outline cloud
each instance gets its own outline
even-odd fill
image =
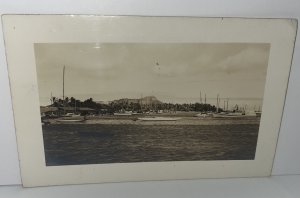
[[[269,55],[269,51],[264,48],[253,47],[249,47],[245,49],[234,55],[230,56],[229,56],[216,64],[215,68],[220,70],[220,72],[223,72],[227,74],[244,73],[254,72],[257,73],[258,71],[263,72],[265,72],[267,67]]]

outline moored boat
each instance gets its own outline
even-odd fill
[[[67,113],[63,116],[66,117],[80,117],[80,115],[79,114],[71,113]]]
[[[122,112],[114,113],[115,116],[129,116],[134,114],[130,111],[126,112],[128,111],[124,112]]]
[[[55,119],[56,122],[63,123],[70,123],[79,122],[83,122],[87,120],[87,117],[85,116],[77,116],[73,117],[62,117],[58,119]]]
[[[69,123],[78,122],[82,122],[86,120],[87,119],[58,119],[55,121],[62,123]]]
[[[182,118],[167,117],[146,117],[142,118],[138,118],[138,120],[147,121],[176,121],[181,119]]]
[[[202,117],[203,118],[208,117],[208,114],[204,113],[199,113],[194,116],[195,117]]]
[[[226,114],[224,114],[228,117],[233,116],[233,117],[238,116],[242,116],[245,114],[241,112],[231,112]]]

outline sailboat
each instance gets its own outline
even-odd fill
[[[210,117],[210,115],[205,111],[206,112],[203,111],[193,116],[196,117],[203,118]],[[201,90],[200,92],[200,104],[204,104],[202,103],[202,99]],[[206,103],[206,94],[205,92],[204,103],[205,105]]]
[[[224,116],[222,113],[219,113],[219,103],[220,101],[219,94],[217,94],[217,104],[216,113],[213,113],[213,117],[216,118],[220,118]]]
[[[57,122],[64,123],[81,122],[88,120],[84,117],[77,115],[74,113],[65,113],[65,65],[63,68],[63,102],[64,116],[61,118],[56,120]],[[76,110],[76,107],[75,108]]]

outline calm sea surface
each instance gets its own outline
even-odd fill
[[[43,126],[43,132],[46,161],[47,166],[86,164],[116,163],[129,162],[148,162],[171,161],[217,160],[249,160],[254,159],[259,126],[258,118],[254,118],[247,123],[240,124],[235,120],[234,125],[227,121],[226,124],[216,124],[220,121],[209,120],[207,124],[193,125],[178,124],[162,123],[153,125],[147,124],[52,124]]]

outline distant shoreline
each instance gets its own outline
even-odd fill
[[[175,116],[181,119],[174,121],[147,121],[137,120],[138,116],[94,116],[92,117],[88,117],[87,120],[80,122],[67,122],[63,123],[57,121],[60,119],[48,119],[49,124],[84,124],[91,125],[95,124],[110,125],[219,125],[252,124],[260,124],[260,118],[252,116],[237,117],[223,118],[215,118],[209,117],[203,118],[199,117]],[[157,116],[142,116],[145,117],[159,117]]]

